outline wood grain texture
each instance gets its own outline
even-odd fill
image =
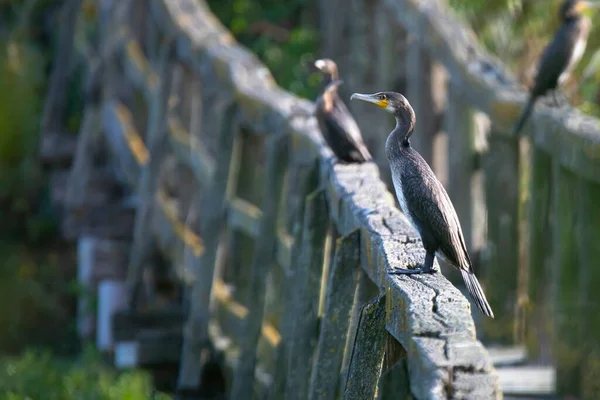
[[[254,377],[257,360],[257,346],[261,331],[264,313],[266,280],[268,272],[276,258],[276,240],[277,214],[282,196],[281,188],[285,172],[286,140],[281,136],[271,136],[267,142],[265,168],[267,177],[264,179],[262,217],[260,223],[260,235],[257,239],[248,287],[249,298],[247,304],[249,311],[248,317],[244,320],[244,339],[241,344],[241,350],[237,367],[235,371],[231,392],[232,398],[241,399],[252,399],[252,390],[248,390],[253,386]]]
[[[344,400],[372,399],[376,398],[379,380],[384,358],[385,344],[385,316],[386,312],[385,303],[385,295],[381,295],[366,304],[361,308],[360,318],[357,327],[355,340],[343,397]]]
[[[169,54],[171,50],[172,43],[168,42],[162,48],[159,69],[160,78],[156,88],[149,99],[150,109],[147,135],[150,161],[142,167],[139,178],[138,191],[140,200],[137,206],[132,248],[127,271],[127,279],[129,302],[130,308],[135,309],[141,283],[144,265],[148,262],[148,255],[152,253],[151,248],[154,242],[151,236],[146,233],[151,228],[151,216],[161,163],[166,150],[167,139],[165,123],[172,75],[169,66]]]
[[[486,257],[482,260],[481,271],[482,283],[488,299],[494,310],[499,309],[497,319],[483,321],[484,331],[492,340],[508,342],[513,341],[513,329],[515,322],[515,310],[517,295],[517,285],[519,270],[519,184],[519,151],[517,142],[502,139],[497,137],[492,137],[483,163],[486,174],[487,222],[487,246]],[[498,196],[499,191],[504,196]]]
[[[202,211],[200,231],[204,233],[210,233],[205,236],[205,246],[206,250],[200,262],[197,277],[192,290],[190,302],[191,306],[184,333],[184,343],[182,347],[178,388],[197,388],[202,371],[201,353],[208,339],[209,319],[209,308],[212,290],[213,278],[221,232],[225,219],[228,178],[230,177],[230,168],[232,163],[234,138],[237,134],[237,107],[232,104],[223,111],[225,116],[219,136],[220,152],[217,160],[214,180]]]
[[[339,376],[345,349],[340,344],[345,343],[349,328],[350,317],[354,295],[357,287],[360,269],[360,231],[354,231],[346,236],[339,238],[336,247],[336,252],[327,285],[325,308],[320,328],[319,337],[310,384],[309,399],[313,400],[324,399],[334,399],[339,385]]]
[[[293,305],[288,311],[295,316],[292,330],[287,377],[286,383],[285,398],[294,399],[303,399],[308,397],[309,383],[316,345],[318,332],[318,313],[320,286],[322,276],[326,234],[329,220],[325,192],[320,190],[307,195],[303,226],[303,232],[299,257],[300,264],[295,278],[293,287],[288,295],[293,296]]]

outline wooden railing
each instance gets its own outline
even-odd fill
[[[496,374],[486,351],[477,338],[468,300],[440,274],[421,276],[391,276],[388,270],[421,262],[425,252],[379,176],[377,165],[336,165],[323,141],[312,114],[312,104],[277,87],[268,70],[221,26],[202,0],[135,0],[99,3],[98,48],[88,54],[89,92],[65,202],[71,226],[85,211],[90,219],[95,209],[85,199],[90,188],[99,132],[121,180],[134,199],[135,219],[127,271],[127,293],[131,309],[115,316],[113,352],[119,365],[134,365],[146,362],[148,343],[154,343],[154,362],[180,361],[178,387],[182,392],[199,386],[208,349],[223,354],[229,398],[250,399],[255,392],[271,398],[333,398],[337,393],[350,400],[411,394],[418,399],[501,397]],[[147,285],[149,271],[174,276],[183,284],[184,309],[160,308],[156,285]],[[76,234],[102,235],[102,231],[88,224],[72,231]],[[161,273],[155,258],[156,246],[171,269]],[[177,340],[178,323],[187,309],[183,343]],[[175,333],[152,330],[160,319]],[[116,206],[111,218],[121,218],[124,206]],[[111,238],[124,233],[112,225]],[[93,218],[102,226],[102,214]]]
[[[287,398],[326,397],[336,391],[362,399],[379,385],[379,394],[410,392],[417,398],[499,396],[496,377],[485,350],[477,339],[467,300],[443,276],[391,277],[386,270],[421,261],[424,254],[386,187],[390,172],[382,150],[393,121],[370,109],[349,103],[378,165],[334,166],[312,116],[312,104],[277,88],[268,70],[221,26],[202,0],[133,0],[129,2],[101,2],[98,24],[99,47],[85,50],[88,73],[86,106],[64,200],[67,211],[62,226],[67,237],[78,238],[82,259],[100,258],[103,270],[93,272],[90,279],[121,282],[120,296],[130,292],[132,309],[115,317],[116,362],[139,365],[149,359],[180,363],[179,388],[196,388],[203,373],[204,352],[213,346],[225,357],[227,385],[235,399],[250,397],[254,383],[259,392]],[[600,251],[600,135],[598,121],[567,107],[555,110],[538,104],[522,140],[510,135],[526,96],[512,75],[480,46],[473,34],[453,17],[441,0],[323,0],[319,3],[323,55],[338,61],[344,82],[342,93],[392,90],[403,91],[417,112],[417,128],[412,140],[447,188],[457,210],[481,280],[497,318],[481,321],[478,332],[485,341],[525,342],[538,361],[558,364],[560,391],[594,398],[600,374],[596,285],[600,277],[595,268]],[[64,110],[66,72],[56,68],[44,116],[42,150],[73,148],[72,139],[62,143],[57,120]],[[181,281],[185,307],[181,310],[178,289],[168,303],[176,307],[157,308],[160,296],[147,281],[149,270]],[[65,4],[57,60],[69,59],[77,0]],[[113,171],[135,201],[114,202]],[[162,269],[156,265],[162,257],[172,268]],[[183,344],[181,340],[181,320],[187,319]],[[126,288],[122,263],[128,258]]]
[[[558,364],[559,391],[594,398],[599,393],[592,382],[600,376],[600,371],[594,362],[599,352],[600,299],[593,288],[599,285],[600,233],[600,126],[597,119],[584,115],[570,107],[554,108],[538,104],[527,128],[527,138],[519,139],[511,134],[526,97],[524,91],[502,63],[484,51],[474,34],[452,14],[443,0],[383,0],[367,1],[321,0],[319,8],[323,43],[322,53],[338,61],[345,90],[367,92],[398,90],[403,92],[416,110],[417,124],[413,142],[446,186],[459,215],[472,254],[479,255],[476,270],[481,278],[497,319],[481,321],[483,340],[527,343],[532,356],[541,362]],[[387,168],[383,150],[390,122],[380,120],[381,116],[360,105],[350,104],[351,108],[385,175]]]

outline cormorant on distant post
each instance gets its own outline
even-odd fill
[[[556,94],[557,87],[565,82],[583,55],[585,50],[591,26],[591,20],[584,16],[583,12],[588,9],[600,7],[600,3],[596,3],[580,0],[567,0],[561,6],[559,13],[562,25],[555,35],[551,43],[546,47],[539,60],[537,74],[531,90],[528,102],[520,118],[515,126],[514,133],[518,135],[532,111],[535,103],[539,97],[543,96],[550,90],[554,91],[554,103],[558,105]]]
[[[433,264],[435,256],[439,256],[450,264],[459,269],[470,295],[481,311],[486,315],[493,318],[494,314],[474,273],[457,214],[446,191],[424,159],[411,146],[409,140],[416,122],[416,117],[413,109],[406,98],[401,94],[393,92],[380,92],[373,94],[364,94],[354,93],[351,98],[373,103],[394,115],[396,122],[396,127],[389,135],[386,142],[386,155],[390,165],[393,183],[401,208],[408,220],[419,234],[426,252],[424,264],[421,268],[394,270],[392,274],[413,274],[433,272]]]
[[[323,92],[316,101],[316,107],[315,114],[322,134],[326,142],[340,161],[347,163],[360,163],[372,160],[372,156],[364,142],[359,128],[347,107],[338,94],[338,88],[342,83],[337,77],[337,66],[333,61],[325,59],[316,61],[315,66],[325,73],[325,79],[328,83]]]

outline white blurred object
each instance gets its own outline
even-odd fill
[[[111,350],[113,344],[112,329],[112,318],[115,312],[125,309],[127,304],[126,289],[125,281],[105,280],[98,284],[98,299],[97,322],[97,348],[101,351],[106,351]]]
[[[78,334],[80,338],[88,338],[92,335],[94,327],[93,313],[91,309],[89,301],[92,289],[92,269],[93,263],[92,256],[94,239],[90,237],[81,237],[77,243],[77,278],[79,286],[84,290],[78,297],[77,324]]]
[[[137,341],[124,341],[122,342],[117,342],[115,345],[115,352],[114,363],[115,367],[119,369],[132,368],[136,367],[138,363],[138,359],[139,347]]]

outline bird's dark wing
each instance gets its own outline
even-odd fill
[[[329,146],[350,157],[354,161],[358,161],[362,162],[371,160],[372,156],[364,142],[359,128],[353,117],[344,103],[338,96],[335,96],[332,109],[328,112],[324,112],[323,117],[323,122],[324,128],[327,132],[323,132],[324,135],[328,135],[331,140],[336,143]],[[334,149],[337,155],[338,152]]]
[[[436,239],[444,256],[457,267],[466,271],[472,272],[471,263],[457,214],[446,191],[424,159],[415,151],[411,149],[409,155],[411,168],[402,168],[402,185],[406,188],[403,193],[407,204],[411,211],[411,216],[421,228]]]
[[[579,35],[579,31],[576,25],[572,24],[564,24],[556,33],[553,39],[547,46],[541,56],[539,61],[534,85],[530,93],[538,96],[544,95],[547,90],[555,88],[561,75],[569,66]]]

